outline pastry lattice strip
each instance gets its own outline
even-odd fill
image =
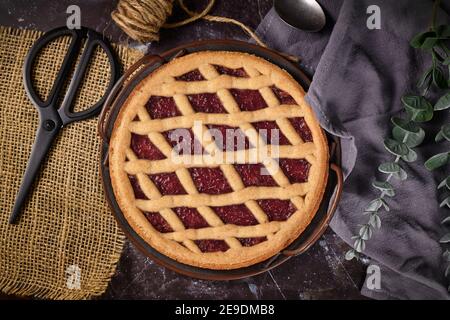
[[[198,195],[198,192],[187,168],[181,167],[173,171],[164,171],[167,172],[175,172],[181,184],[188,194],[188,199],[177,206],[180,207],[191,201],[194,196]],[[211,227],[219,227],[225,225],[222,221],[210,207],[206,206],[200,206],[195,208]],[[148,134],[150,141],[159,147],[161,151],[167,158],[171,157],[172,148],[161,133],[157,132],[153,132]],[[230,248],[237,248],[241,247],[241,243],[233,237],[226,237],[224,240]],[[185,108],[183,108],[183,103],[179,100],[184,98],[181,96],[174,97],[174,98],[181,113],[183,114],[190,112]],[[141,107],[138,114],[140,119],[149,119],[150,117],[146,109]],[[170,199],[175,196],[162,196],[164,197],[153,198],[147,197],[155,201],[162,199]],[[187,243],[191,246],[196,244],[189,239],[185,239],[182,244]],[[138,204],[142,200],[137,200],[137,207],[142,210],[147,211],[147,210]],[[172,227],[171,220],[175,222],[175,217],[171,216],[172,219],[166,220]],[[146,183],[154,185],[151,180],[147,179]],[[154,210],[161,212],[161,208]],[[183,228],[179,233],[185,231]],[[191,108],[190,105],[187,107]],[[192,108],[190,111],[193,112]]]
[[[193,126],[195,122],[201,122],[205,124],[219,124],[233,126],[238,126],[252,122],[261,121],[275,121],[285,129],[287,137],[294,146],[301,142],[301,138],[297,134],[293,128],[289,128],[290,124],[285,122],[285,118],[294,117],[300,117],[304,116],[304,112],[299,108],[292,108],[292,105],[277,105],[275,106],[253,111],[244,111],[239,113],[229,114],[196,113],[184,116],[177,116],[169,118],[159,119],[149,119],[145,121],[132,121],[129,127],[130,131],[137,134],[147,134],[151,132],[162,132],[179,128],[189,128]],[[271,93],[264,93],[268,95]]]
[[[137,173],[136,175],[140,186],[143,192],[147,198],[152,199],[157,199],[161,197],[161,194],[158,189],[153,183],[147,175],[143,173]],[[159,213],[166,220],[170,226],[175,232],[185,230],[185,228],[182,222],[175,213],[172,209],[168,208],[169,209],[160,210]],[[186,240],[181,242],[189,249],[194,252],[200,253],[201,252],[197,245],[191,240]],[[127,149],[126,156],[130,162],[138,158],[136,156],[131,149]]]
[[[285,150],[279,154],[287,154],[291,151],[301,152],[311,165],[315,163],[314,144],[304,142],[288,120],[289,117],[303,116],[301,109],[286,105],[281,105],[270,88],[272,84],[265,75],[261,75],[256,69],[244,67],[251,81],[239,81],[243,79],[218,74],[213,65],[205,64],[199,68],[200,73],[208,80],[200,85],[196,82],[178,82],[173,78],[168,79],[169,86],[162,85],[154,95],[172,95],[183,116],[164,119],[151,119],[144,107],[139,110],[139,121],[131,122],[130,131],[139,134],[147,134],[152,143],[159,146],[166,157],[170,158],[171,147],[160,133],[171,129],[191,127],[196,138],[208,132],[204,123],[213,124],[238,125],[252,145],[264,145],[265,143],[250,123],[251,121],[275,120],[280,130],[293,146],[276,146]],[[254,200],[261,198],[270,198],[268,191],[276,191],[267,187],[259,187],[245,188],[239,175],[231,164],[221,164],[220,168],[234,191],[238,191],[244,199],[240,201],[218,202],[218,197],[223,199],[231,195],[204,195],[198,193],[185,164],[178,167],[171,166],[169,160],[157,160],[166,164],[158,163],[153,167],[159,168],[160,172],[175,172],[189,195],[149,197],[150,201],[146,200],[137,200],[137,207],[143,210],[171,210],[166,208],[179,206],[189,201],[197,200],[202,203],[220,203],[226,205],[244,202],[260,224],[253,226],[245,226],[225,225],[209,206],[204,206],[196,208],[211,227],[198,229],[173,228],[172,223],[179,224],[173,219],[166,219],[175,232],[163,234],[166,238],[185,243],[194,240],[210,238],[224,239],[230,247],[235,248],[241,246],[236,237],[270,236],[279,230],[281,223],[269,222],[266,215]],[[211,91],[217,94],[228,114],[213,114],[195,113],[185,94],[210,92],[212,86],[217,88]],[[249,112],[241,112],[228,88],[249,89],[258,89],[269,107]],[[285,194],[288,188],[302,191],[287,195],[299,212],[304,203],[303,197],[307,192],[308,183],[304,183],[305,187],[301,188],[291,183],[281,170],[272,170],[270,161],[264,165]],[[129,159],[133,164],[127,164],[125,169],[131,174],[143,175],[153,173],[151,164],[156,161]],[[221,152],[227,157],[229,151],[223,152],[209,139],[200,139],[206,151],[216,154]],[[253,200],[245,198],[244,188],[253,191],[261,190]],[[204,121],[201,129],[194,130],[194,121]],[[213,166],[213,163],[196,163],[192,166]],[[280,192],[276,192],[276,198],[284,199]],[[226,159],[236,159],[234,154]],[[205,83],[213,84],[206,88]],[[301,157],[297,153],[294,157]],[[249,130],[252,134],[246,134]]]

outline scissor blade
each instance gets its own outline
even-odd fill
[[[41,125],[38,129],[35,141],[33,145],[30,157],[18,192],[15,201],[14,207],[13,207],[9,222],[13,224],[17,222],[24,204],[41,165],[44,161],[45,157],[49,150],[61,127],[53,123],[41,123]]]

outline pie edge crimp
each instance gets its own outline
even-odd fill
[[[116,200],[130,226],[148,243],[156,250],[165,255],[182,263],[203,268],[223,270],[240,268],[258,263],[278,253],[298,237],[307,227],[315,215],[324,193],[328,175],[328,147],[326,139],[311,108],[304,99],[305,94],[302,87],[285,71],[263,59],[246,53],[222,51],[202,51],[177,58],[158,68],[138,84],[122,106],[116,119],[111,137],[109,151],[109,165],[112,186]],[[199,67],[205,63],[222,65],[226,67],[235,69],[247,65],[257,69],[264,74],[269,74],[274,85],[290,94],[296,101],[305,113],[304,117],[313,137],[313,142],[316,147],[316,159],[315,167],[308,176],[308,182],[316,185],[313,192],[308,193],[307,207],[302,210],[307,214],[294,214],[287,220],[283,222],[283,228],[275,234],[272,238],[254,246],[231,249],[225,252],[196,253],[174,241],[166,239],[157,231],[153,227],[133,202],[135,200],[134,193],[124,168],[125,156],[131,134],[127,126],[135,117],[137,108],[145,104],[150,96],[148,88],[159,84],[170,76],[179,76]]]

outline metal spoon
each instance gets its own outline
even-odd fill
[[[282,20],[291,26],[309,32],[318,32],[325,26],[326,20],[324,12],[318,2],[314,0],[274,0],[274,6],[275,10]]]

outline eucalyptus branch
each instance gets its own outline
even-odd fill
[[[450,163],[450,151],[446,151],[434,155],[427,160],[424,165],[429,171],[445,166]],[[443,258],[446,265],[445,272],[445,277],[450,278],[450,232],[446,232],[440,240],[441,244],[446,247],[443,253]],[[450,176],[448,176],[438,185],[438,189],[445,189],[446,198],[439,204],[441,208],[445,207],[450,208],[450,198],[449,194],[450,188]],[[450,92],[448,91],[438,100],[434,106],[434,110],[437,111],[445,110],[450,108]],[[441,127],[435,138],[436,143],[447,141],[447,145],[450,140],[450,124],[447,124]],[[447,210],[447,217],[442,220],[441,224],[445,226],[450,224],[450,216]],[[450,292],[450,285],[447,290]]]
[[[353,237],[354,243],[353,248],[346,253],[346,259],[360,258],[366,246],[366,242],[373,236],[373,230],[381,228],[380,210],[390,211],[385,197],[395,197],[395,191],[390,181],[393,176],[401,181],[407,179],[407,173],[400,165],[400,160],[411,163],[417,159],[417,153],[412,149],[421,144],[425,136],[425,132],[417,123],[431,121],[434,112],[450,109],[450,58],[450,51],[446,44],[450,39],[450,25],[436,25],[438,10],[441,0],[435,0],[429,30],[418,34],[411,41],[411,46],[431,54],[431,65],[420,78],[417,84],[418,89],[422,89],[422,95],[418,96],[407,95],[401,99],[408,117],[403,119],[394,117],[390,119],[393,125],[392,133],[393,139],[389,138],[384,141],[384,148],[396,157],[394,161],[381,164],[377,170],[388,176],[382,181],[373,181],[372,186],[381,192],[380,196],[371,201],[365,209],[364,214],[369,215],[368,223],[360,225],[359,233]],[[436,154],[423,163],[428,170],[434,170],[450,163],[450,150]],[[450,278],[450,231],[439,240],[444,246],[443,258],[446,264],[445,276]],[[450,208],[450,175],[438,185],[438,189],[445,189],[447,197],[440,203],[440,207]],[[441,127],[435,138],[436,143],[445,141],[450,142],[450,123]],[[431,87],[440,90],[446,90],[433,106],[426,97]],[[442,225],[450,225],[450,214],[442,220]]]
[[[364,211],[364,215],[370,216],[366,224],[360,225],[359,233],[351,238],[354,240],[353,248],[346,253],[346,259],[349,260],[360,257],[366,246],[366,242],[372,237],[375,230],[381,228],[380,210],[384,209],[387,213],[390,209],[385,197],[395,197],[395,191],[393,185],[389,182],[393,178],[402,181],[406,180],[408,176],[406,171],[400,165],[400,159],[404,162],[412,162],[417,160],[417,153],[412,149],[424,141],[425,133],[418,123],[431,120],[433,113],[433,109],[430,103],[422,96],[404,96],[402,100],[407,116],[406,118],[391,117],[391,121],[393,125],[392,134],[392,138],[385,139],[384,144],[385,149],[395,157],[392,162],[386,162],[379,165],[378,171],[388,176],[382,181],[376,180],[371,185],[380,192],[380,196],[370,201]]]
[[[450,51],[446,44],[450,38],[450,25],[443,25],[436,27],[437,10],[441,0],[436,0],[433,9],[432,25],[431,32],[426,32],[418,35],[412,40],[411,45],[416,48],[424,50],[430,50],[432,55],[432,67],[424,74],[419,82],[419,86],[424,86],[426,93],[432,82],[438,89],[445,89],[444,93],[435,104],[433,108],[435,112],[450,109],[450,93],[449,89],[450,83]],[[424,164],[427,169],[431,171],[445,166],[450,163],[450,150],[433,155]],[[450,278],[450,232],[446,232],[439,241],[444,247],[443,258],[446,265],[445,272],[445,277]],[[450,196],[448,195],[450,190],[450,175],[438,185],[438,189],[445,189],[446,198],[440,204],[441,208],[445,207],[450,208]],[[435,138],[436,143],[445,142],[450,142],[450,123],[441,127]],[[450,224],[450,216],[447,210],[447,216],[441,222],[443,226]],[[438,51],[442,51],[445,55],[440,55]],[[430,80],[429,74],[432,74],[433,80]],[[450,292],[450,285],[447,290]]]

